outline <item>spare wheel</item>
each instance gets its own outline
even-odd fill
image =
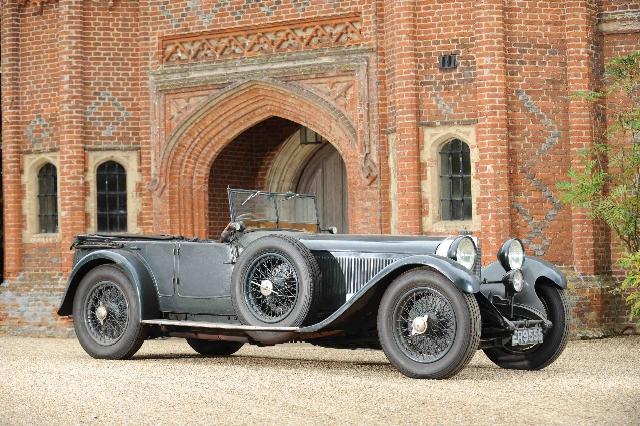
[[[238,259],[232,275],[232,299],[238,319],[245,325],[272,327],[299,327],[312,315],[315,297],[319,289],[319,267],[310,250],[296,239],[283,235],[273,235],[257,239],[246,248]],[[292,339],[296,333],[280,332],[249,332],[252,338],[264,344],[282,343]]]

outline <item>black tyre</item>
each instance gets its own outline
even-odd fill
[[[232,275],[232,298],[236,313],[243,324],[255,326],[299,327],[312,313],[314,296],[319,289],[319,266],[310,251],[296,239],[281,235],[261,237],[249,245],[238,259]],[[250,336],[259,341],[266,344],[280,343],[289,340],[293,335],[289,333],[251,332]]]
[[[148,335],[148,327],[140,323],[140,312],[138,298],[135,290],[127,277],[121,269],[113,265],[101,265],[89,271],[81,281],[74,298],[73,309],[74,328],[78,339],[81,345],[88,354],[95,358],[110,359],[127,359],[133,356],[141,346]]]
[[[443,379],[453,376],[469,363],[478,347],[480,338],[481,324],[479,308],[473,295],[462,293],[445,277],[431,270],[420,268],[405,273],[394,280],[384,294],[379,307],[377,325],[381,345],[389,361],[404,375],[414,378]]]
[[[561,354],[567,345],[570,325],[570,312],[564,291],[550,285],[543,284],[536,287],[536,292],[545,307],[548,319],[553,323],[553,327],[545,333],[543,343],[524,349],[520,349],[509,346],[485,349],[484,351],[488,358],[497,365],[506,369],[529,370],[540,370],[554,362]]]
[[[237,352],[244,344],[239,342],[218,341],[202,340],[204,339],[187,338],[186,340],[190,347],[203,356],[212,357],[220,357],[229,356]]]

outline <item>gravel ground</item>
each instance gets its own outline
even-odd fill
[[[398,373],[380,351],[323,349],[304,345],[283,345],[269,348],[245,347],[234,356],[224,359],[209,359],[195,355],[182,339],[147,341],[134,359],[127,361],[102,361],[89,358],[74,339],[42,339],[0,336],[0,424],[201,424],[299,424],[303,423],[326,424],[438,424],[463,423],[486,424],[640,424],[640,336],[571,342],[561,358],[545,370],[534,372],[499,370],[479,351],[469,366],[452,379],[441,381],[411,380]]]

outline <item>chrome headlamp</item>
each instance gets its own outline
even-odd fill
[[[503,278],[503,282],[508,291],[508,293],[512,294],[520,292],[524,288],[525,282],[524,275],[520,269],[513,269],[506,274]]]
[[[502,246],[498,253],[498,259],[503,268],[507,271],[517,269],[521,269],[525,259],[524,247],[521,241],[517,237],[506,241]]]
[[[436,255],[447,257],[457,262],[464,267],[470,270],[472,269],[475,263],[477,255],[477,249],[475,244],[471,237],[465,236],[461,236],[454,238],[447,238],[440,244],[436,250]]]

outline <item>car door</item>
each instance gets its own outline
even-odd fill
[[[214,242],[180,242],[177,247],[178,255],[178,262],[176,274],[176,294],[183,298],[209,298],[230,297],[230,285],[232,268],[230,247],[226,244]]]
[[[174,241],[151,241],[145,242],[137,243],[143,257],[149,266],[154,275],[159,296],[164,297],[169,297],[174,295],[175,275],[175,270],[177,261],[176,252],[177,243]]]

